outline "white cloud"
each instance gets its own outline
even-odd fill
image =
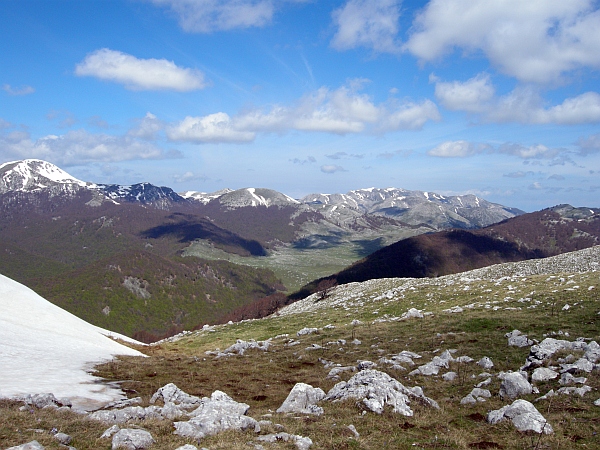
[[[489,148],[489,146],[471,143],[463,140],[456,141],[447,141],[428,151],[427,154],[431,156],[442,157],[466,157],[478,154]]]
[[[502,145],[498,148],[498,152],[500,153],[512,155],[525,159],[550,159],[554,158],[560,154],[561,150],[554,148],[549,148],[543,145],[539,144],[527,147],[519,144],[508,143]]]
[[[343,172],[347,171],[342,167],[337,165],[324,165],[320,167],[322,172],[330,174],[338,172]]]
[[[367,95],[356,92],[364,83],[364,79],[333,90],[324,87],[301,98],[295,105],[289,106],[276,105],[265,111],[259,109],[244,111],[237,115],[233,116],[220,112],[201,117],[187,117],[182,121],[167,128],[167,137],[172,140],[196,142],[251,142],[259,132],[283,133],[291,130],[343,134],[368,132],[379,133],[400,130],[419,130],[429,120],[441,120],[436,104],[429,100],[418,103],[393,100],[378,105]]]
[[[442,105],[448,109],[453,110],[460,110],[470,112],[482,112],[488,107],[488,103],[494,98],[495,90],[490,81],[489,75],[485,74],[480,74],[463,83],[458,81],[448,82],[443,82],[439,81],[435,83],[435,95]]]
[[[332,15],[337,31],[331,42],[331,46],[338,50],[346,50],[358,47],[365,47],[370,48],[377,52],[398,53],[401,49],[395,39],[398,32],[398,21],[400,14],[399,1],[395,0],[349,0],[344,6],[334,11]]]
[[[67,165],[81,164],[89,162],[115,162],[128,160],[149,159],[161,159],[178,157],[182,155],[177,151],[167,151],[145,142],[140,141],[129,136],[115,136],[104,134],[91,134],[84,130],[75,130],[60,136],[54,135],[49,135],[33,141],[28,133],[23,131],[14,131],[0,135],[0,156],[4,159],[12,158],[16,159],[37,158]]]
[[[194,117],[188,116],[182,121],[177,124],[169,126],[166,131],[168,138],[174,141],[185,141],[202,143],[211,142],[233,142],[237,143],[250,142],[254,140],[255,136],[255,132],[241,130],[237,129],[228,114],[220,112],[201,117]]]
[[[480,0],[432,0],[415,19],[412,33],[404,48],[423,60],[432,61],[456,49],[474,53],[481,52],[504,73],[515,77],[521,81],[543,83],[556,81],[569,72],[582,68],[600,68],[600,53],[598,45],[600,41],[600,13],[594,0],[555,0],[535,1],[509,0],[500,1]]]
[[[190,171],[188,171],[183,174],[179,175],[174,175],[173,178],[176,183],[181,183],[193,181],[205,181],[209,178],[204,175],[195,174]]]
[[[0,119],[0,130],[8,128],[10,128],[14,125],[9,122],[1,118]]]
[[[207,33],[222,30],[228,30],[238,28],[261,27],[271,22],[274,11],[274,0],[149,0],[156,5],[169,7],[178,16],[180,25],[186,32]]]
[[[200,70],[178,67],[174,62],[163,59],[139,59],[131,55],[117,51],[104,48],[87,55],[83,61],[76,66],[75,74],[79,76],[91,76],[106,80],[124,84],[127,89],[134,90],[172,90],[184,92],[201,89],[207,86],[203,74]]]
[[[464,82],[458,81],[444,82],[433,76],[429,77],[435,84],[435,94],[440,103],[448,109],[482,114],[483,120],[491,122],[515,122],[529,124],[551,124],[568,125],[600,122],[600,94],[593,92],[587,92],[575,97],[565,99],[561,104],[547,107],[537,88],[529,86],[520,86],[504,96],[495,96],[495,89],[487,74],[480,74]]]
[[[35,92],[35,90],[33,87],[26,85],[22,86],[18,88],[13,88],[11,85],[7,84],[2,85],[2,89],[10,95],[15,96],[29,95]]]
[[[165,126],[163,122],[157,118],[153,113],[147,112],[144,118],[136,120],[136,126],[128,131],[129,136],[137,137],[146,140],[155,140],[159,132],[163,130]]]

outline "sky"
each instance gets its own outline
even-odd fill
[[[0,163],[29,158],[46,159],[83,181],[129,185],[143,181],[181,191],[211,192],[224,188],[264,187],[298,198],[313,193],[341,193],[366,187],[395,187],[450,195],[475,194],[488,200],[530,212],[566,202],[575,206],[599,207],[600,175],[600,1],[590,0],[433,0],[429,1],[361,0],[0,0],[0,29],[7,38],[0,48]]]

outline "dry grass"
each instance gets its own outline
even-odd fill
[[[127,357],[99,366],[97,374],[109,380],[119,380],[129,397],[141,396],[145,406],[157,388],[171,382],[192,395],[208,396],[217,389],[250,406],[249,414],[257,420],[271,420],[274,425],[264,428],[263,433],[276,432],[275,424],[280,424],[286,432],[309,437],[314,441],[313,449],[471,449],[475,448],[538,449],[600,448],[600,409],[592,403],[599,397],[600,377],[598,371],[585,375],[594,391],[583,397],[560,396],[534,404],[556,430],[553,435],[521,434],[507,421],[491,426],[484,421],[487,413],[508,403],[496,395],[484,402],[469,406],[460,405],[460,400],[482,379],[477,376],[483,371],[478,365],[453,363],[450,368],[459,375],[454,382],[443,381],[441,377],[408,376],[408,371],[395,371],[382,364],[378,367],[409,387],[418,385],[441,405],[438,411],[412,402],[414,417],[405,417],[386,410],[381,416],[364,410],[354,402],[322,403],[326,413],[319,417],[274,413],[297,382],[304,382],[328,391],[336,382],[325,378],[329,369],[325,369],[320,358],[344,365],[355,365],[357,360],[378,361],[380,357],[409,350],[422,354],[421,365],[444,349],[457,349],[456,355],[467,355],[477,360],[487,355],[496,363],[493,372],[516,370],[524,363],[529,350],[507,346],[505,333],[517,329],[540,341],[546,332],[569,331],[571,340],[580,336],[600,341],[598,322],[600,305],[596,291],[587,289],[600,281],[597,273],[572,276],[576,290],[559,289],[544,277],[532,277],[511,293],[512,300],[505,301],[505,287],[487,281],[471,285],[471,290],[428,288],[416,289],[397,302],[369,304],[348,311],[340,309],[254,321],[219,327],[216,332],[201,332],[176,341],[146,348],[147,358]],[[49,411],[21,412],[16,402],[1,402],[0,407],[0,448],[36,439],[48,448],[58,448],[47,431],[54,427],[74,437],[73,445],[80,450],[110,448],[110,441],[97,439],[107,427],[74,414]],[[135,424],[149,430],[158,442],[155,448],[170,449],[189,443],[212,449],[246,449],[255,436],[249,432],[229,432],[203,439],[199,444],[173,435],[171,423],[166,421],[149,421]],[[301,337],[301,345],[286,346],[287,337],[274,338],[268,352],[249,351],[243,356],[220,358],[206,355],[204,351],[228,347],[237,339],[263,339],[286,333],[295,339],[297,331],[306,326],[321,328],[318,334]],[[372,323],[373,319],[384,314],[399,315],[410,307],[432,311],[433,315],[401,322]],[[459,314],[443,313],[444,308],[497,299],[503,309],[496,311],[484,308],[467,309]],[[541,393],[523,397],[531,401],[553,388],[560,387],[556,380],[539,385]],[[293,449],[293,443],[261,444],[267,449]],[[539,302],[536,308],[526,308],[533,303],[519,303],[518,299],[527,296]],[[499,380],[494,377],[488,388],[495,395],[499,390]],[[352,423],[361,435],[357,439],[346,427]],[[326,345],[338,339],[347,339],[347,345]],[[305,350],[311,344],[323,345],[320,350]],[[363,325],[351,326],[352,319],[360,319]],[[359,346],[349,343],[354,337],[362,341]],[[565,312],[561,306],[579,304]],[[335,325],[334,329],[321,329],[328,323]],[[31,429],[45,430],[39,434]]]

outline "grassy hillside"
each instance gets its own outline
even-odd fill
[[[61,198],[17,197],[18,209],[4,198],[0,207],[6,214],[0,218],[0,272],[35,290],[45,298],[93,324],[145,340],[155,339],[182,329],[220,321],[231,311],[284,288],[272,271],[221,261],[207,261],[196,258],[180,258],[180,250],[197,238],[211,239],[215,245],[233,252],[248,254],[255,250],[262,252],[261,244],[240,237],[213,224],[209,220],[183,213],[178,214],[132,204],[120,205],[109,202],[93,207],[87,206],[88,197],[75,198],[68,202]],[[142,286],[148,294],[126,288],[127,283]]]
[[[216,388],[250,406],[249,416],[273,421],[263,427],[262,434],[279,430],[312,438],[312,449],[453,448],[551,449],[598,448],[598,407],[592,403],[599,397],[600,375],[597,370],[584,375],[593,391],[582,396],[560,395],[536,402],[543,394],[561,387],[557,380],[536,383],[540,393],[522,396],[533,403],[555,430],[549,435],[518,431],[507,420],[492,426],[484,421],[488,412],[513,402],[499,398],[500,372],[518,370],[524,363],[530,348],[508,347],[505,334],[517,329],[538,342],[549,336],[570,340],[599,341],[600,272],[576,272],[600,266],[600,254],[596,251],[552,261],[541,260],[505,265],[433,279],[381,279],[338,287],[329,298],[319,301],[314,296],[289,306],[273,317],[189,333],[144,349],[149,358],[124,358],[98,367],[98,374],[110,380],[119,380],[130,396],[141,396],[145,404],[158,388],[171,381],[188,393],[208,397]],[[341,403],[319,402],[326,412],[321,416],[274,413],[297,382],[305,382],[328,391],[337,381],[327,378],[327,361],[349,367],[367,359],[408,387],[419,386],[440,405],[439,411],[412,401],[414,416],[408,417],[387,410],[380,415],[365,410],[353,400]],[[97,439],[107,426],[82,421],[78,415],[48,411],[20,412],[16,403],[0,403],[0,414],[7,418],[0,427],[0,441],[6,447],[35,439],[53,449],[50,435],[16,430],[43,429],[56,426],[73,436],[76,448],[110,448],[110,441]],[[254,432],[227,432],[195,442],[173,435],[171,421],[155,420],[135,424],[150,431],[158,442],[155,448],[174,448],[187,443],[212,449],[244,449],[257,438]],[[420,355],[415,364],[424,364],[447,349],[456,357],[465,355],[475,359],[470,363],[453,362],[435,376],[407,375],[415,366],[406,366],[406,370],[395,369],[382,360],[407,349]],[[238,339],[273,339],[269,351],[249,351],[243,356],[216,357],[205,352],[226,348]],[[489,370],[491,399],[471,405],[461,405],[460,400],[487,377],[475,362],[487,355],[495,364]],[[424,318],[398,319],[411,308],[422,310]],[[263,444],[266,449],[294,449],[290,443]],[[318,332],[300,337],[295,334],[304,327],[318,327]],[[458,377],[448,382],[441,375],[453,370]],[[360,435],[356,437],[346,427],[353,424]],[[562,354],[547,362],[556,366]],[[342,380],[347,380],[354,373],[341,373]]]
[[[397,277],[433,277],[466,271],[495,264],[546,257],[590,247],[600,242],[600,213],[588,208],[576,208],[566,205],[522,215],[479,230],[453,230],[424,234],[405,239],[380,249],[328,278],[342,284],[378,278]],[[291,296],[294,298],[301,298],[316,291],[318,283],[322,280],[316,279]]]

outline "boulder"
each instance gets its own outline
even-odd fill
[[[159,400],[165,404],[169,403],[180,404],[185,408],[190,407],[197,407],[200,403],[201,399],[199,397],[190,395],[180,389],[173,383],[168,383],[168,384],[158,389],[153,395],[150,400],[150,403],[153,404]]]
[[[354,399],[358,400],[368,409],[380,415],[383,411],[386,404],[393,408],[393,412],[402,414],[406,416],[413,416],[413,411],[409,408],[410,398],[416,399],[429,406],[440,408],[435,401],[425,396],[421,388],[417,387],[409,389],[387,374],[373,369],[368,369],[359,372],[346,382],[343,381],[338,383],[327,393],[325,400],[334,401],[343,401],[349,399]]]
[[[541,382],[550,380],[558,377],[558,373],[551,369],[544,367],[539,367],[534,370],[531,379],[535,382]]]
[[[146,449],[155,443],[155,442],[152,436],[148,431],[141,429],[122,429],[112,436],[112,450],[120,448],[125,448],[129,450],[133,450]]]
[[[499,394],[502,398],[514,399],[522,395],[532,394],[532,386],[522,374],[518,372],[501,373],[498,377],[502,379]]]
[[[511,420],[514,426],[521,432],[528,431],[532,431],[539,433],[549,434],[553,433],[553,428],[539,412],[534,405],[527,401],[522,399],[517,399],[510,405],[504,406],[503,408],[489,412],[487,418],[488,423],[495,424],[505,419]]]
[[[28,443],[18,446],[11,447],[6,450],[44,450],[45,448],[35,440]]]
[[[478,361],[477,364],[483,368],[483,369],[488,370],[494,367],[494,363],[492,361],[489,357],[485,356]]]
[[[175,434],[185,437],[196,439],[200,439],[206,436],[215,434],[219,432],[232,429],[235,430],[243,430],[252,429],[256,432],[260,432],[260,426],[256,420],[246,415],[250,407],[246,404],[236,402],[224,392],[216,390],[209,398],[202,398],[200,406],[189,414],[191,418],[189,421],[173,423],[176,429]]]
[[[508,345],[511,346],[522,347],[526,347],[530,346],[535,343],[526,336],[522,334],[519,330],[514,330],[511,332],[504,335],[508,338]]]
[[[284,402],[277,410],[278,413],[285,413],[289,412],[294,413],[309,414],[320,415],[324,413],[323,408],[315,405],[325,397],[325,392],[319,388],[315,388],[308,384],[302,383],[297,383],[293,388]]]

